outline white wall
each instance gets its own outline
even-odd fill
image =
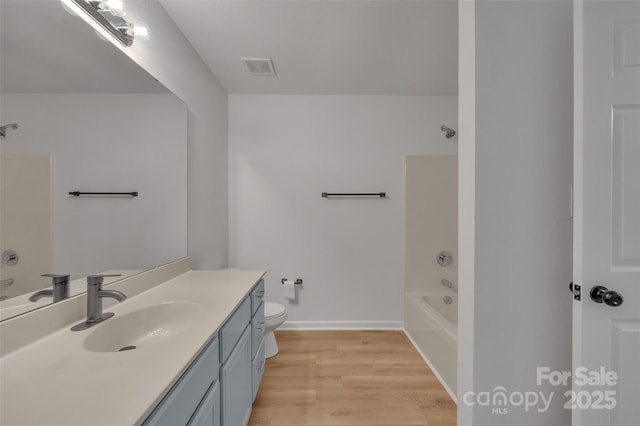
[[[228,261],[227,146],[227,93],[207,67],[157,0],[143,1],[125,1],[127,19],[133,22],[146,24],[150,34],[148,38],[138,37],[130,48],[115,44],[124,52],[188,104],[189,113],[188,150],[188,247],[194,269],[214,269],[225,267]]]
[[[456,153],[457,144],[445,138],[439,127],[444,123],[456,128],[456,97],[384,96],[309,96],[229,95],[230,265],[245,268],[263,268],[269,271],[266,277],[267,300],[284,302],[280,278],[304,279],[297,304],[285,303],[289,311],[290,326],[379,326],[402,327],[404,201],[404,164],[406,155],[443,155]],[[387,199],[324,199],[321,192],[374,192],[387,191]]]
[[[460,323],[460,376],[458,394],[460,420],[473,426],[528,425],[558,425],[570,423],[570,411],[563,409],[565,388],[536,386],[536,368],[546,366],[554,370],[571,370],[571,299],[567,288],[571,278],[572,250],[571,220],[569,216],[569,190],[572,178],[572,2],[476,1],[474,40],[467,39],[469,26],[462,30],[461,66],[475,69],[475,76],[463,75],[467,79],[460,87],[463,103],[475,99],[475,109],[462,106],[460,119],[465,128],[461,133],[460,208],[470,205],[463,198],[475,194],[475,210],[461,215],[461,221],[476,220],[472,227],[465,223],[460,229],[461,306]],[[492,407],[466,406],[462,397],[467,391],[490,392],[497,386],[506,387],[507,393],[532,391],[556,394],[547,412],[509,405],[507,414],[492,414]],[[464,167],[470,159],[475,170],[475,182],[469,179]],[[463,19],[471,18],[468,5],[462,5]],[[471,341],[470,355],[464,352]],[[464,309],[468,303],[474,304],[471,310]],[[464,256],[475,251],[475,258]]]
[[[54,198],[54,270],[35,273],[70,273],[73,278],[112,269],[147,269],[187,256],[187,159],[186,144],[187,114],[185,104],[170,94],[2,94],[2,106],[4,118],[20,124],[20,132],[14,132],[9,143],[3,143],[3,153],[53,154]],[[70,197],[68,191],[87,191],[123,192],[138,191],[140,195],[135,198],[114,198]]]

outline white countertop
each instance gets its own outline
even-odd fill
[[[0,359],[0,425],[5,426],[102,426],[122,426],[140,424],[149,414],[265,273],[261,271],[222,270],[218,271],[190,271],[107,309],[118,316],[164,302],[181,301],[195,302],[203,305],[206,311],[201,324],[158,344],[129,351],[110,353],[90,352],[82,346],[86,337],[109,320],[83,331],[73,332],[66,328],[62,329],[7,355]]]

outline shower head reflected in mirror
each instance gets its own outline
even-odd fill
[[[11,123],[13,124],[9,124],[1,126],[0,127],[0,137],[3,137],[3,139],[6,135],[6,130],[9,129],[16,129],[18,128],[18,124],[16,123]]]
[[[452,129],[445,125],[443,125],[442,124],[441,129],[444,133],[445,131],[445,135],[448,140],[456,135],[456,131],[453,129]]]

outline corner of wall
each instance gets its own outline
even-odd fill
[[[458,126],[459,130],[458,149],[458,177],[459,181],[458,206],[458,233],[459,266],[458,275],[459,286],[458,295],[458,361],[457,365],[458,425],[473,425],[473,408],[464,402],[462,397],[465,393],[474,389],[474,340],[475,328],[474,324],[475,306],[474,296],[475,292],[475,140],[475,86],[476,82],[475,43],[476,32],[475,23],[475,0],[460,0],[458,4],[459,22],[459,81]]]

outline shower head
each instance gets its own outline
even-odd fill
[[[18,124],[16,123],[11,123],[13,124],[9,124],[1,126],[0,127],[0,135],[1,137],[5,137],[7,128],[16,129],[18,128]]]
[[[448,140],[456,135],[456,131],[453,129],[452,129],[445,125],[443,125],[442,124],[441,129],[444,133],[445,131],[445,135]]]

